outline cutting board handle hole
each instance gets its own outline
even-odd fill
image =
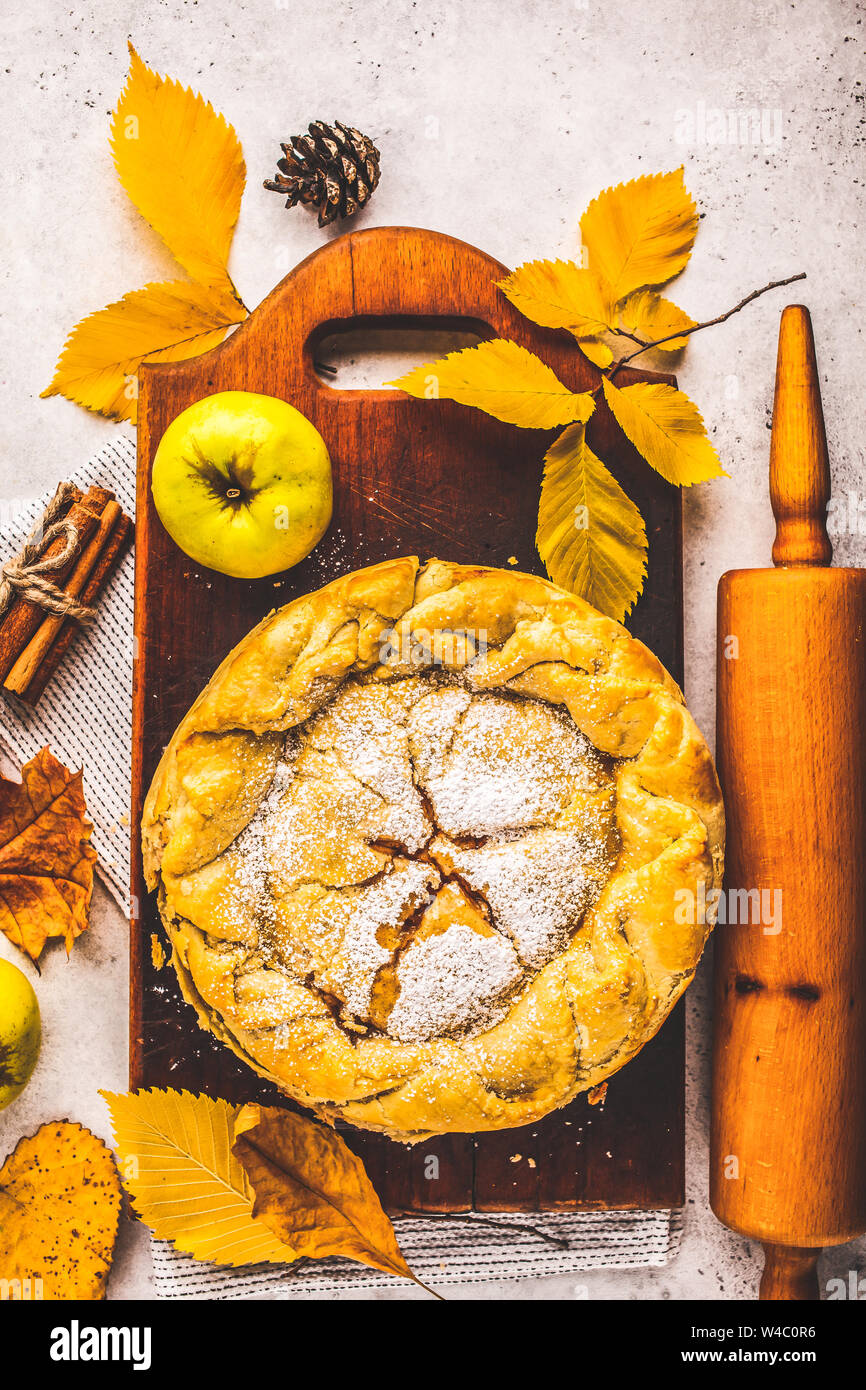
[[[487,325],[473,319],[414,318],[402,319],[350,319],[323,325],[309,337],[307,349],[312,369],[319,381],[332,391],[373,391],[390,389],[385,384],[413,369],[440,358],[448,353],[475,346],[481,341],[495,335]]]

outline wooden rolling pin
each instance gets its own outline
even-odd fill
[[[728,922],[715,931],[715,1021],[710,1193],[713,1210],[723,1223],[766,1246],[761,1299],[817,1299],[817,1258],[822,1247],[846,1242],[866,1231],[866,570],[829,568],[832,551],[825,524],[830,477],[811,322],[805,306],[786,307],[780,327],[770,459],[770,492],[776,527],[772,569],[733,571],[721,577],[718,595],[718,762],[728,817],[726,889],[723,899]]]

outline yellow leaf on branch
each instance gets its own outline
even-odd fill
[[[245,182],[245,166],[241,147],[233,127],[202,97],[172,79],[159,76],[143,62],[130,43],[131,63],[127,81],[113,116],[110,139],[119,179],[132,201],[192,278],[206,285],[231,285],[226,266]]]
[[[611,322],[612,307],[599,276],[572,263],[561,260],[540,260],[524,263],[498,285],[521,313],[542,326],[567,329],[576,335],[597,336],[608,328]]]
[[[247,311],[230,289],[210,287],[179,281],[150,284],[82,320],[72,331],[61,354],[52,381],[42,397],[59,395],[116,420],[136,420],[138,369],[143,361],[175,361],[198,355],[221,342],[229,328],[247,318]]]
[[[590,203],[580,220],[582,239],[588,255],[589,267],[607,283],[612,300],[617,303],[634,290],[663,284],[681,272],[688,261],[697,231],[698,219],[694,200],[684,187],[683,172],[682,168],[668,173],[649,175],[606,189]]]
[[[565,429],[546,454],[538,517],[537,548],[552,581],[573,592],[615,620],[622,621],[641,592],[646,571],[647,541],[642,515],[605,466],[586,444],[583,425],[572,425]]]
[[[509,340],[493,339],[448,355],[440,360],[416,368],[390,384],[416,397],[429,399],[446,398],[481,409],[501,421],[526,428],[549,429],[576,421],[586,423],[595,407],[590,393],[574,393],[559,380],[553,370],[530,351]]]
[[[694,403],[682,392],[665,383],[639,383],[619,389],[606,377],[603,383],[605,399],[620,427],[646,461],[670,483],[680,486],[690,486],[724,474],[717,454],[707,435],[701,415]]]
[[[334,1130],[286,1110],[247,1105],[237,1118],[234,1151],[243,1165],[255,1193],[254,1215],[272,1229],[276,1236],[300,1256],[319,1258],[341,1255],[387,1273],[410,1279],[415,1279],[400,1250],[392,1224],[385,1213],[362,1164]]]
[[[177,1091],[153,1089],[127,1095],[101,1092],[109,1105],[124,1183],[139,1217],[159,1238],[172,1241],[178,1249],[202,1260],[233,1266],[261,1262],[284,1263],[297,1258],[253,1212],[253,1191],[245,1170],[232,1151],[235,1122],[240,1109],[224,1101]]]
[[[658,350],[669,352],[678,351],[687,344],[689,336],[667,337],[679,331],[696,327],[696,321],[671,301],[652,291],[644,290],[630,295],[624,302],[619,311],[623,327],[649,344],[663,338],[668,340],[658,343]]]
[[[602,339],[582,335],[577,338],[581,349],[588,359],[601,369],[607,368],[613,362],[613,354],[609,346]]]
[[[570,262],[559,260],[537,260],[520,266],[498,285],[506,296],[523,315],[542,326],[567,329],[576,337],[587,357],[601,368],[608,366],[613,359],[611,350],[599,337],[612,323],[613,308],[602,282],[597,275]]]
[[[43,1124],[34,1135],[22,1138],[0,1169],[0,1275],[15,1299],[76,1300],[102,1300],[111,1266],[121,1209],[122,1191],[113,1156],[102,1141],[78,1123],[59,1121]]]

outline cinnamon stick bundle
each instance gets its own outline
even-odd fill
[[[27,683],[20,688],[10,685],[16,673],[14,667],[4,687],[14,689],[21,699],[32,706],[41,698],[46,686],[77,636],[79,626],[72,619],[65,619],[56,638],[50,642],[44,654],[40,656]],[[86,585],[80,595],[80,601],[89,607],[96,601],[113,575],[133,538],[134,522],[123,514],[108,540]],[[31,644],[37,643],[40,636],[38,631]]]
[[[0,680],[4,688],[34,706],[78,633],[81,623],[74,617],[48,611],[36,603],[17,596],[0,622]],[[48,576],[68,598],[84,609],[91,607],[116,569],[132,538],[133,522],[123,514],[113,494],[108,489],[93,487],[78,502],[74,501],[65,514],[78,530],[78,542],[68,562]],[[44,556],[60,555],[67,537],[61,536],[46,548]]]
[[[19,595],[13,601],[0,623],[0,679],[5,680],[20,654],[40,625],[45,615],[45,610],[38,604]],[[78,533],[79,547],[87,542],[97,527],[99,514],[113,497],[107,489],[91,487],[79,502],[73,503],[64,519],[74,524]],[[50,572],[50,579],[59,587],[63,587],[75,564],[76,557],[74,553],[59,570]],[[61,535],[51,541],[40,558],[51,559],[62,554],[67,544],[67,537]]]

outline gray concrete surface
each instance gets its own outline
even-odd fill
[[[31,495],[66,475],[115,427],[61,400],[39,401],[66,333],[80,317],[139,285],[177,274],[171,258],[129,202],[115,178],[107,140],[108,118],[125,78],[127,35],[152,66],[200,89],[235,124],[247,155],[248,185],[231,260],[231,273],[249,306],[323,239],[313,219],[262,190],[282,139],[315,117],[341,117],[374,135],[383,150],[383,182],[359,225],[403,223],[439,228],[483,247],[510,265],[538,256],[575,254],[579,212],[608,183],[685,163],[687,180],[704,214],[692,263],[676,287],[676,299],[698,319],[715,315],[767,280],[805,269],[809,280],[797,292],[814,313],[836,493],[853,499],[836,545],[838,563],[866,564],[861,373],[864,185],[863,6],[850,0],[738,0],[673,7],[659,0],[613,7],[596,0],[375,0],[298,0],[118,0],[97,4],[47,1],[6,11],[2,95],[2,309],[5,325],[0,404],[0,496]],[[681,384],[701,406],[729,474],[686,497],[686,589],[687,694],[698,721],[713,736],[714,586],[726,567],[767,563],[771,536],[766,477],[775,341],[784,294],[770,295],[724,325],[697,337],[679,371]],[[126,1088],[126,927],[120,914],[99,889],[91,927],[68,961],[52,952],[37,985],[46,1025],[42,1059],[28,1092],[0,1117],[0,1155],[41,1121],[65,1114],[110,1133],[97,1087]],[[683,1252],[667,1270],[580,1275],[594,1299],[728,1299],[752,1294],[759,1267],[755,1248],[720,1227],[708,1210],[706,1187],[709,1019],[707,959],[689,996],[688,1203]],[[109,1288],[111,1297],[148,1296],[152,1290],[145,1232],[127,1227]],[[466,1298],[569,1299],[575,1279],[467,1287]],[[865,1264],[862,1241],[824,1258],[824,1279]]]

